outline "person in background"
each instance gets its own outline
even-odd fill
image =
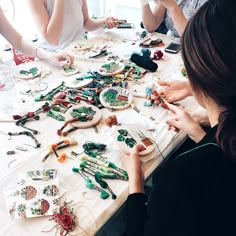
[[[27,0],[28,4],[37,28],[42,37],[40,45],[47,49],[55,51],[64,48],[74,41],[80,39],[84,38],[85,31],[92,31],[104,26],[105,26],[109,29],[117,26],[118,24],[116,19],[112,17],[103,18],[97,19],[91,19],[88,14],[87,0]]]
[[[74,61],[73,57],[69,55],[50,52],[49,52],[29,41],[24,40],[22,36],[14,29],[5,16],[0,6],[0,34],[15,48],[19,51],[27,55],[40,58],[40,59],[45,60],[54,65],[60,67],[67,65],[68,66],[72,65]]]
[[[153,8],[150,7],[149,2],[151,0],[140,0],[141,4],[142,18],[143,24],[145,28],[148,32],[154,32],[164,20],[166,26],[168,30],[167,34],[171,36],[177,37],[181,36],[185,28],[188,21],[195,13],[207,0],[153,0],[154,4]]]
[[[157,236],[196,236],[209,236],[236,235],[235,221],[236,203],[236,125],[236,55],[235,40],[232,35],[236,34],[236,2],[232,0],[208,0],[199,10],[188,23],[181,39],[183,61],[187,72],[193,95],[196,99],[208,112],[211,127],[206,134],[190,115],[180,108],[170,104],[170,117],[168,121],[168,125],[183,131],[191,137],[196,143],[195,147],[164,163],[154,174],[152,178],[153,183],[152,190],[148,200],[144,193],[143,184],[144,180],[139,155],[140,146],[135,146],[129,154],[122,153],[121,159],[129,175],[129,195],[127,201],[127,236]],[[223,33],[218,29],[225,29]]]

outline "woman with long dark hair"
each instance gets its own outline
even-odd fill
[[[143,176],[138,154],[139,146],[135,147],[129,155],[123,154],[122,159],[129,175],[129,196],[127,202],[127,211],[128,215],[126,235],[131,236],[147,235],[166,236],[219,235],[223,236],[236,235],[236,124],[236,51],[234,34],[236,36],[236,2],[232,0],[208,0],[199,10],[193,18],[189,21],[181,39],[183,60],[194,96],[201,105],[207,109],[211,128],[206,134],[193,120],[190,115],[180,108],[171,105],[171,113],[168,124],[184,131],[196,141],[196,147],[181,154],[174,159],[164,164],[153,176],[153,188],[149,200],[145,195],[143,189]]]

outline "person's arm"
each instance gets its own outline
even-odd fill
[[[161,4],[156,4],[155,2],[155,6],[152,10],[147,0],[141,0],[141,6],[142,18],[143,24],[145,28],[148,32],[153,32],[158,28],[165,16],[166,10],[166,8]]]
[[[55,0],[52,15],[53,16],[49,17],[47,10],[45,6],[44,0],[27,0],[30,10],[34,19],[36,25],[39,31],[46,40],[52,45],[58,45],[60,38],[62,30],[63,25],[64,13],[64,0]]]
[[[116,21],[115,23],[116,19],[112,17],[111,17],[96,19],[92,19],[89,17],[88,10],[87,1],[85,0],[83,0],[82,11],[84,19],[84,26],[85,30],[90,31],[92,31],[104,26],[105,24],[108,29],[116,27],[118,24]]]
[[[168,10],[172,19],[172,20],[179,35],[182,35],[188,22],[188,21],[184,15],[181,9],[178,5],[176,1],[177,0],[160,0],[160,4]]]
[[[123,165],[124,165],[129,177],[129,196],[127,200],[127,216],[129,224],[127,228],[126,236],[144,236],[144,227],[146,219],[146,207],[145,203],[147,202],[147,197],[144,193],[144,179],[141,167],[141,163],[139,155],[139,151],[143,149],[141,145],[137,145],[132,148],[130,153],[122,153],[121,158]]]
[[[49,62],[58,66],[61,66],[61,62],[68,60],[67,55],[54,53],[50,52],[47,51],[42,48],[35,45],[32,42],[24,40],[20,34],[14,29],[7,19],[3,13],[1,7],[0,10],[0,23],[1,21],[0,28],[0,34],[15,48],[19,51],[27,55],[34,56],[32,57],[37,57],[43,60],[47,60]],[[70,57],[71,59],[69,63],[73,64],[73,57]]]

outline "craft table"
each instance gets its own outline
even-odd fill
[[[26,136],[12,136],[10,140],[6,133],[24,131],[21,127],[16,126],[10,119],[12,114],[23,114],[29,111],[34,111],[41,106],[44,102],[34,102],[32,96],[22,95],[20,92],[30,89],[38,79],[28,81],[16,80],[16,85],[14,89],[4,92],[0,92],[1,109],[0,114],[0,158],[1,162],[0,175],[0,213],[1,217],[0,226],[0,235],[26,235],[55,235],[55,229],[48,233],[42,233],[43,230],[49,230],[55,225],[55,221],[49,221],[50,216],[16,220],[8,214],[4,194],[9,190],[16,187],[19,173],[30,170],[56,168],[58,171],[61,183],[66,192],[61,198],[68,201],[72,200],[75,205],[76,213],[79,219],[79,227],[71,234],[76,235],[94,235],[107,221],[125,201],[128,195],[128,182],[120,180],[106,180],[115,194],[117,195],[117,199],[113,200],[109,197],[106,201],[101,199],[98,192],[94,190],[90,190],[85,187],[85,183],[81,176],[72,172],[72,167],[79,167],[79,160],[75,158],[73,159],[68,159],[63,163],[59,163],[52,154],[43,164],[41,161],[43,157],[47,152],[49,144],[58,142],[61,138],[57,135],[56,130],[62,126],[62,122],[56,120],[46,116],[45,113],[40,114],[40,120],[27,123],[28,127],[38,130],[40,133],[35,136],[41,144],[41,147],[36,149],[32,146],[34,144],[32,139]],[[145,163],[143,164],[145,179],[153,172],[163,159],[179,146],[187,136],[183,133],[177,133],[169,131],[165,122],[168,117],[168,111],[161,107],[150,108],[142,106],[146,98],[134,97],[133,104],[148,115],[146,116],[140,114],[131,108],[119,111],[113,111],[106,108],[102,109],[102,120],[97,126],[98,133],[94,128],[82,129],[77,130],[69,134],[69,137],[73,138],[78,141],[78,145],[64,150],[68,153],[73,150],[79,153],[82,150],[81,145],[88,141],[103,143],[107,145],[107,152],[103,155],[118,166],[123,168],[122,164],[119,157],[120,151],[114,144],[112,136],[113,130],[105,125],[104,121],[109,115],[116,114],[119,123],[126,124],[133,124],[147,128],[154,128],[152,135],[162,154],[156,149],[150,154],[142,158]],[[97,45],[111,45],[108,49],[121,56],[128,58],[133,51],[140,51],[135,30],[120,29],[110,31],[89,40]],[[168,60],[163,60],[157,61],[159,67],[156,73],[147,73],[142,80],[143,84],[135,84],[129,83],[128,90],[132,92],[135,90],[141,93],[145,93],[145,87],[157,78],[164,79],[173,79],[175,75],[179,77],[181,65],[180,54],[174,55],[168,54]],[[60,70],[42,61],[32,62],[44,70],[48,68],[52,72],[40,81],[48,83],[47,91],[40,92],[44,94],[61,83],[66,78],[62,75]],[[95,70],[104,62],[104,58],[96,59],[88,59],[85,54],[75,54],[76,62],[81,72],[85,72],[89,69]],[[191,97],[182,101],[181,104],[191,109],[195,109],[197,105]],[[15,155],[7,155],[6,152],[10,150],[15,150],[15,146],[24,146],[28,151],[16,150]],[[154,36],[161,38],[167,46],[172,39],[164,35],[157,34]],[[73,45],[64,50],[70,53]],[[155,122],[150,120],[149,116],[155,117]],[[165,46],[159,47],[163,52]],[[155,50],[158,48],[153,48],[150,50]]]

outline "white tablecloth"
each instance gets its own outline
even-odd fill
[[[10,91],[4,92],[0,92],[1,109],[0,118],[0,156],[1,160],[0,177],[0,213],[1,217],[0,226],[0,235],[43,235],[42,230],[46,230],[52,228],[55,223],[48,220],[52,217],[42,217],[19,220],[15,220],[8,215],[4,195],[8,190],[16,187],[19,173],[40,168],[41,169],[58,168],[60,177],[66,192],[62,199],[73,200],[80,225],[73,234],[80,233],[79,235],[94,235],[99,229],[126,200],[128,193],[128,182],[120,180],[106,180],[117,196],[117,200],[112,200],[110,196],[107,200],[101,200],[98,192],[86,189],[84,181],[79,175],[72,172],[72,167],[78,167],[79,163],[78,159],[68,159],[63,163],[57,162],[55,157],[50,156],[46,162],[42,164],[41,160],[47,152],[49,144],[55,143],[60,140],[55,131],[62,126],[62,122],[57,121],[49,117],[44,114],[40,114],[40,120],[27,123],[27,126],[36,129],[41,133],[35,136],[41,144],[39,150],[23,144],[34,145],[33,140],[25,136],[13,136],[9,141],[9,137],[3,133],[23,131],[23,129],[15,125],[14,122],[8,122],[12,114],[23,114],[29,111],[34,111],[41,106],[44,102],[34,102],[32,97],[21,95],[18,91],[25,91],[32,87],[37,80],[30,81],[16,81],[16,87]],[[78,152],[82,151],[81,146],[86,141],[91,141],[107,144],[107,150],[105,155],[111,161],[123,168],[119,157],[120,151],[115,145],[112,136],[112,129],[108,128],[104,123],[104,119],[112,114],[116,114],[119,122],[126,124],[134,124],[148,128],[156,128],[152,135],[162,153],[162,156],[157,150],[142,159],[146,162],[143,166],[145,173],[145,178],[152,173],[162,160],[166,156],[179,146],[186,136],[182,133],[177,134],[172,131],[168,131],[165,121],[168,117],[168,111],[160,107],[151,108],[143,106],[144,98],[135,97],[133,103],[140,109],[156,119],[157,123],[138,113],[131,108],[121,111],[113,112],[107,109],[102,109],[102,121],[97,125],[98,133],[93,128],[77,130],[69,135],[77,140],[79,145],[66,150],[67,154],[72,150]],[[129,57],[132,52],[141,50],[138,46],[138,41],[134,46],[133,43],[137,38],[135,30],[129,30],[121,29],[103,34],[90,40],[99,46],[104,45],[112,46],[108,50],[123,57]],[[181,79],[180,72],[181,65],[180,54],[172,55],[168,54],[166,60],[157,61],[159,68],[155,73],[147,73],[143,79],[144,83],[140,85],[135,85],[129,84],[128,89],[131,91],[136,90],[141,93],[145,93],[145,87],[152,82],[154,74],[161,79],[172,79],[176,76]],[[43,94],[60,84],[65,78],[59,70],[41,61],[37,61],[32,64],[40,65],[42,69],[49,68],[52,73],[42,80],[48,84],[48,90],[43,92]],[[100,64],[104,62],[104,58],[96,60],[87,58],[86,54],[75,54],[76,62],[82,72],[85,72],[89,69],[97,69]],[[180,103],[193,110],[197,105],[190,97]],[[27,148],[27,152],[16,150],[16,154],[12,155],[6,155],[7,150],[15,150],[15,146],[23,146]],[[157,34],[156,37],[162,38],[166,46],[171,40],[166,36]],[[73,46],[64,49],[69,53]],[[55,231],[54,229],[47,235],[54,235]],[[159,48],[164,51],[164,46]]]

